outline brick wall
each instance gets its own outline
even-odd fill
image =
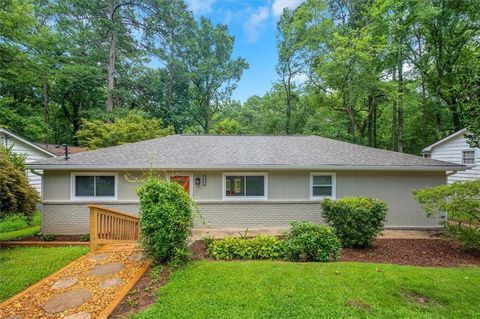
[[[199,214],[196,214],[195,223],[195,227],[269,227],[288,226],[289,222],[293,220],[309,220],[317,222],[321,221],[319,203],[273,203],[263,202],[255,203],[249,202],[247,203],[201,203],[197,204]],[[89,232],[89,208],[84,204],[50,204],[44,203],[43,207],[42,224],[42,232],[46,233],[67,234],[84,234]],[[104,206],[137,215],[138,213],[138,204],[105,204]]]

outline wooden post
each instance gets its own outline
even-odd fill
[[[96,250],[97,246],[97,233],[98,235],[97,226],[97,209],[93,207],[90,207],[90,251],[92,252]]]

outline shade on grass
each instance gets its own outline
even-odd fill
[[[137,316],[139,318],[471,318],[480,317],[480,309],[478,302],[480,298],[480,268],[476,267],[460,268],[429,268],[361,263],[289,263],[262,261],[240,262],[223,262],[201,261],[191,264],[184,269],[173,273],[167,285],[160,289],[157,302],[153,307]]]
[[[80,246],[73,246],[69,247],[20,247],[0,250],[0,301],[6,299],[61,268],[81,256],[88,252],[88,248]]]

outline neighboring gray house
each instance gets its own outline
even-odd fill
[[[466,169],[463,165],[433,160],[421,157],[367,147],[315,136],[190,136],[174,135],[155,139],[71,155],[69,160],[60,157],[38,161],[28,165],[31,170],[44,170],[43,189],[43,232],[71,234],[87,233],[89,225],[88,203],[96,203],[135,214],[139,212],[138,199],[134,188],[142,182],[132,182],[134,178],[140,179],[152,168],[161,175],[181,183],[195,199],[202,218],[197,218],[195,227],[241,227],[258,228],[287,226],[291,220],[309,220],[321,222],[319,202],[325,198],[341,198],[347,196],[367,196],[386,200],[390,209],[386,226],[394,228],[427,228],[438,227],[438,219],[428,218],[412,197],[412,190],[446,183],[446,171],[460,171]]]
[[[452,183],[458,181],[468,181],[478,179],[480,179],[480,148],[471,148],[466,139],[465,135],[467,132],[465,128],[450,135],[427,147],[422,150],[424,156],[432,159],[446,161],[454,163],[466,165],[467,169],[456,173],[448,174],[448,183]]]
[[[3,145],[9,147],[13,144],[12,151],[15,153],[22,154],[26,154],[26,162],[29,163],[34,161],[39,160],[55,157],[56,155],[52,152],[8,130],[4,128],[0,128],[0,145]],[[40,174],[34,174],[28,170],[27,176],[31,185],[41,194],[41,171],[37,172]]]

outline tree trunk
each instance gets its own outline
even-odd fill
[[[106,111],[110,114],[113,110],[113,93],[114,87],[115,67],[116,49],[116,45],[117,39],[115,30],[110,33],[110,37],[109,44],[110,42],[109,54],[108,73],[107,84],[107,90]]]
[[[353,78],[350,71],[349,78],[349,104],[348,108],[349,120],[350,120],[349,125],[349,132],[351,135],[351,141],[355,143],[355,110],[354,89],[354,85]]]
[[[372,95],[369,95],[367,99],[368,109],[367,125],[368,129],[368,146],[373,146],[374,144],[374,106],[375,108],[374,103],[373,104],[374,99]]]
[[[425,76],[422,70],[421,82],[422,100],[423,126],[422,124],[423,145],[427,145],[428,143],[428,113],[426,91]]]
[[[398,132],[397,125],[397,101],[395,101],[392,104],[392,150],[396,151],[398,149],[397,130]],[[396,82],[396,68],[394,68],[392,74],[392,78],[393,82]]]
[[[287,85],[286,100],[287,104],[286,113],[286,118],[285,131],[286,135],[289,135],[290,134],[290,130],[291,112],[291,87],[289,82]]]
[[[48,131],[49,119],[49,86],[48,81],[45,81],[43,86],[44,108],[44,112],[45,132],[45,143],[49,143],[50,141],[50,135]]]
[[[403,109],[404,90],[403,71],[403,67],[402,50],[400,47],[398,54],[398,64],[397,68],[398,72],[398,85],[397,108],[397,119],[398,137],[397,135],[398,151],[403,152],[404,132]]]

